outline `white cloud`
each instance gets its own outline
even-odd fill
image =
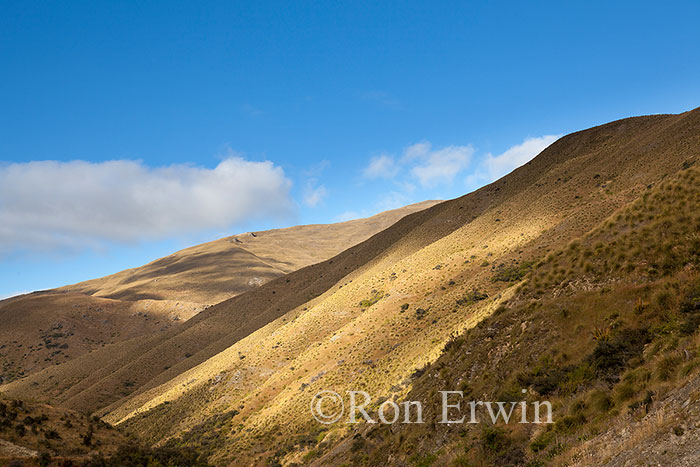
[[[167,236],[210,229],[224,229],[252,218],[287,215],[294,209],[289,193],[292,184],[281,168],[270,162],[251,162],[238,157],[227,157],[213,169],[182,165],[152,168],[137,161],[119,160],[96,163],[81,161],[64,162],[44,161],[0,165],[0,253],[20,248],[35,250],[56,247],[75,247],[96,246],[105,241],[129,242],[134,240],[163,238]]]
[[[496,180],[509,173],[532,159],[548,146],[561,137],[561,135],[546,135],[541,137],[525,139],[521,144],[513,146],[500,155],[494,156],[489,153],[483,162],[483,168],[490,181]]]
[[[393,157],[384,154],[372,158],[368,166],[364,170],[364,177],[371,179],[384,178],[388,179],[396,176],[398,172],[398,168],[395,163]]]
[[[403,156],[404,160],[413,160],[417,158],[424,157],[429,153],[432,146],[430,142],[426,141],[421,141],[423,142],[416,143],[404,149]]]
[[[303,200],[304,204],[310,207],[315,207],[324,200],[328,196],[328,192],[324,185],[314,187],[312,183],[309,183],[306,188],[304,193]]]
[[[331,166],[331,161],[324,159],[317,163],[306,169],[302,170],[302,175],[309,178],[311,181],[315,182],[317,178],[321,176],[325,170]]]
[[[323,173],[331,164],[329,160],[323,160],[318,163],[301,172],[307,178],[302,196],[302,203],[305,205],[313,208],[319,205],[328,195],[328,191],[324,185],[319,183],[319,179]]]
[[[416,193],[419,189],[421,198],[434,197],[436,193],[445,192],[446,186],[451,184],[458,175],[469,172],[465,177],[467,188],[474,189],[494,181],[529,161],[562,135],[545,135],[540,137],[528,138],[498,155],[487,153],[478,158],[472,145],[454,145],[435,149],[429,141],[421,141],[404,148],[399,157],[385,154],[372,158],[363,173],[366,178],[390,178],[392,187],[378,199],[377,206],[382,210],[393,209],[407,204],[417,197]]]
[[[451,183],[455,176],[460,172],[466,169],[473,154],[474,150],[472,146],[450,146],[437,150],[428,150],[423,146],[416,149],[411,149],[411,157],[418,157],[422,160],[418,165],[412,168],[411,173],[417,178],[423,187],[433,187],[440,183]],[[415,148],[415,145],[410,148]]]
[[[455,176],[468,167],[471,157],[475,150],[470,146],[450,146],[434,150],[431,143],[427,141],[421,141],[405,148],[398,162],[393,156],[385,154],[373,157],[363,171],[365,177],[371,179],[383,178],[388,179],[394,179],[404,169],[424,187],[433,187],[440,183],[451,183]],[[395,185],[403,191],[412,192],[416,186],[403,176],[404,180],[394,180]]]

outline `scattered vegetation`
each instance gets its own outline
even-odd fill
[[[84,467],[126,467],[130,466],[167,467],[173,466],[182,467],[207,467],[211,465],[194,449],[188,448],[179,448],[165,447],[149,448],[134,444],[127,444],[120,447],[113,456],[105,457],[101,455],[91,459],[84,463]]]

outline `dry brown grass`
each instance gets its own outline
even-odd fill
[[[327,225],[308,225],[236,235],[195,246],[182,250],[143,266],[59,289],[92,295],[130,301],[146,299],[178,301],[212,305],[253,289],[277,277],[330,258],[387,228],[405,216],[435,205],[439,201],[427,201],[384,212],[368,218]]]

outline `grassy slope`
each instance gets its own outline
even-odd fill
[[[426,201],[401,208],[384,212],[368,218],[327,225],[307,225],[232,236],[185,249],[138,268],[130,269],[102,278],[64,287],[59,290],[64,290],[129,301],[144,299],[180,301],[212,305],[255,288],[270,280],[301,268],[327,259],[385,229],[406,215],[434,205],[438,201]]]
[[[225,349],[235,342],[299,305],[321,294],[346,274],[369,262],[396,242],[401,243],[407,251],[419,247],[421,241],[429,242],[430,238],[438,238],[458,226],[451,222],[424,225],[424,221],[441,212],[428,209],[405,217],[397,223],[401,227],[388,229],[376,235],[358,247],[351,248],[332,260],[310,266],[268,283],[247,293],[213,306],[195,316],[178,329],[172,329],[146,339],[136,339],[96,350],[88,355],[34,374],[19,382],[0,387],[0,390],[13,394],[25,394],[40,399],[47,400],[80,410],[96,410],[117,401],[138,388],[143,389],[166,381]],[[404,238],[406,232],[419,227],[426,233],[415,238]]]
[[[30,294],[0,302],[0,383],[14,380],[52,366],[64,363],[103,346],[142,336],[155,334],[178,326],[204,307],[167,301],[144,300],[133,302],[86,296],[82,294],[48,291]]]
[[[439,390],[464,390],[466,400],[520,401],[520,389],[528,388],[527,400],[552,400],[555,425],[459,425],[455,426],[427,425],[369,428],[365,425],[322,448],[320,463],[365,462],[376,466],[391,458],[395,464],[512,465],[562,463],[597,465],[607,462],[666,463],[689,461],[696,453],[692,440],[697,439],[699,368],[700,280],[700,214],[694,207],[700,206],[700,170],[690,168],[651,190],[581,238],[546,256],[500,309],[473,329],[448,341],[442,356],[417,378],[405,400],[423,400],[426,420],[439,420]],[[648,442],[643,455],[635,454],[642,439]]]
[[[98,451],[108,455],[113,453],[118,446],[127,442],[127,438],[118,431],[96,419],[92,419],[73,411],[57,408],[34,402],[7,399],[0,397],[0,465],[15,459],[37,458],[41,454],[46,453],[56,460],[82,461]]]
[[[312,458],[319,452],[306,453],[307,446],[316,444],[319,428],[308,415],[309,397],[320,389],[363,389],[377,396],[402,398],[413,386],[409,377],[413,370],[437,359],[451,336],[471,327],[505,303],[511,303],[515,290],[509,282],[493,281],[493,277],[510,277],[505,268],[541,259],[590,231],[593,227],[695,158],[700,147],[700,111],[673,116],[654,116],[619,121],[562,138],[527,165],[484,189],[409,217],[383,233],[318,267],[302,270],[255,292],[239,297],[251,306],[264,299],[263,291],[288,294],[302,273],[318,286],[310,301],[292,292],[269,324],[239,339],[224,338],[218,343],[231,342],[183,371],[161,375],[161,385],[147,384],[133,395],[108,407],[107,420],[122,423],[153,443],[168,439],[177,444],[179,436],[208,449],[213,459],[223,463],[235,460],[262,461],[272,456],[291,461],[299,450]],[[344,439],[344,428],[336,427],[318,438]],[[243,305],[233,301],[220,305],[230,313]],[[475,301],[473,291],[488,295],[486,300]],[[553,285],[539,284],[541,294]],[[560,271],[550,273],[556,280]]]
[[[54,290],[35,293],[0,301],[0,317],[4,323],[0,330],[0,385],[52,366],[67,362],[109,344],[119,343],[119,348],[106,351],[105,356],[123,355],[124,347],[137,351],[144,339],[130,340],[140,336],[151,337],[177,327],[210,304],[230,298],[291,271],[328,258],[382,230],[406,215],[434,205],[436,201],[427,201],[370,217],[336,224],[302,226],[235,236],[186,249],[139,268],[131,269],[103,278]],[[91,356],[70,365],[70,380],[104,369],[104,362]],[[59,389],[51,381],[51,396]]]

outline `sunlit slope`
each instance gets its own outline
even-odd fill
[[[123,424],[151,442],[183,439],[209,451],[213,459],[224,464],[238,458],[254,461],[258,456],[269,456],[317,433],[319,428],[307,412],[311,396],[320,389],[363,389],[378,397],[402,396],[411,388],[411,373],[439,356],[450,335],[476,324],[511,297],[513,285],[532,263],[584,234],[621,207],[698,157],[700,146],[700,112],[627,119],[563,137],[522,168],[487,187],[408,218],[366,242],[333,259],[334,268],[303,271],[312,274],[329,274],[322,293],[296,305],[290,300],[273,321],[185,371],[156,387],[153,380],[131,396],[105,409],[107,420]],[[371,258],[346,269],[349,258],[371,251]],[[283,293],[294,287],[277,282],[275,293]],[[292,285],[296,279],[293,273],[286,278]],[[241,297],[261,299],[252,293]]]
[[[301,268],[327,259],[385,229],[406,215],[434,205],[438,201],[427,201],[381,213],[365,219],[359,219],[335,224],[298,226],[289,228],[240,234],[185,249],[141,267],[127,270],[105,277],[65,287],[60,289],[98,296],[130,301],[142,299],[175,300],[205,304],[214,304],[253,289],[277,277]]]
[[[0,316],[3,322],[0,332],[0,385],[58,364],[64,363],[105,345],[125,341],[141,335],[152,337],[177,326],[212,303],[224,300],[256,288],[270,280],[307,265],[324,260],[382,230],[406,215],[434,205],[437,201],[427,201],[366,218],[336,224],[303,226],[238,235],[186,249],[139,268],[127,270],[107,277],[53,290],[35,293],[0,301]],[[92,368],[92,357],[88,357],[75,367],[80,375],[83,368]],[[52,381],[52,391],[58,391],[65,383],[64,379],[58,386]],[[75,370],[70,370],[70,381],[76,381]],[[97,371],[105,368],[99,357]]]
[[[331,260],[307,267],[272,281],[260,287],[207,309],[192,318],[179,328],[166,331],[149,339],[149,343],[126,343],[117,348],[108,346],[66,364],[50,368],[26,378],[20,383],[3,386],[0,390],[13,394],[19,392],[41,400],[50,400],[55,403],[82,410],[97,410],[119,400],[126,394],[162,383],[224,350],[232,344],[292,309],[321,294],[348,273],[371,261],[392,246],[401,245],[401,250],[412,251],[458,227],[454,216],[442,216],[450,219],[429,222],[431,217],[439,215],[443,210],[426,209],[402,218],[395,226],[376,235],[365,242],[342,253]],[[487,200],[482,199],[475,204],[486,205]],[[472,215],[464,212],[463,222]],[[414,229],[419,232],[408,236]],[[95,371],[83,371],[88,367]]]
[[[367,462],[371,465],[410,464],[418,460],[430,460],[436,465],[697,465],[697,443],[700,436],[700,239],[700,161],[697,156],[682,165],[680,170],[647,190],[584,235],[551,252],[535,263],[497,312],[482,321],[480,325],[448,341],[439,359],[415,376],[406,400],[422,402],[425,420],[439,420],[442,410],[437,390],[464,390],[466,400],[500,401],[545,400],[553,403],[555,423],[548,425],[501,423],[493,428],[485,412],[480,425],[399,425],[391,427],[361,425],[325,443],[312,442],[315,454],[309,457],[318,465]],[[292,451],[308,456],[305,447],[288,445]],[[512,418],[519,421],[521,414],[517,409]],[[288,460],[295,456],[277,455]]]

